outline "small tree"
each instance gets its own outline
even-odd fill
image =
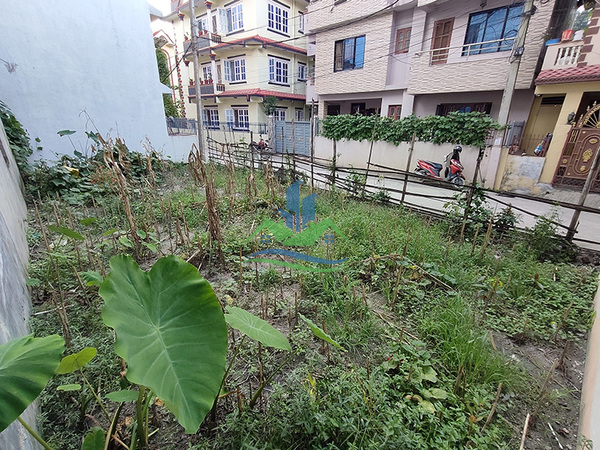
[[[156,48],[156,54],[157,62],[159,73],[159,79],[162,84],[170,88],[172,88],[169,82],[170,74],[167,61],[167,57],[163,51],[159,48]],[[163,102],[164,106],[165,116],[179,117],[180,113],[171,95],[169,94],[163,94]]]
[[[262,104],[263,110],[266,116],[269,116],[273,114],[276,108],[277,98],[274,96],[270,96],[270,95],[265,97]]]

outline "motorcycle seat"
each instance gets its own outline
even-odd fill
[[[439,171],[443,168],[442,164],[437,163],[430,161],[425,161],[429,164],[435,169]]]

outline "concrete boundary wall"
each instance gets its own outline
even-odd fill
[[[21,188],[22,184],[15,160],[10,149],[3,126],[0,124],[0,210],[0,345],[18,337],[29,334],[26,322],[30,314],[30,297],[26,286],[28,257],[28,248],[25,231],[27,211]],[[0,450],[29,450],[41,448],[21,425],[16,421],[0,433]],[[21,416],[28,424],[35,426],[37,409],[34,403]]]
[[[401,143],[397,146],[391,143],[376,140],[373,144],[371,160],[372,168],[377,168],[372,165],[376,164],[401,170],[406,170],[410,147],[410,143]],[[369,156],[371,143],[367,141],[356,141],[342,140],[336,142],[337,166],[352,166],[358,168],[366,168]],[[415,144],[409,171],[415,170],[417,160],[422,159],[443,163],[446,155],[451,152],[455,144],[444,144],[440,145],[426,142],[416,142]],[[471,146],[462,146],[461,161],[465,168],[463,173],[468,181],[472,181],[479,149]],[[480,172],[486,179],[486,186],[494,183],[496,165],[491,164],[495,154],[494,149],[486,149],[481,165]],[[333,140],[321,136],[316,136],[314,141],[315,157],[332,160],[333,156]]]

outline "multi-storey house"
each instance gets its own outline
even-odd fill
[[[302,0],[256,0],[197,2],[194,17],[198,25],[197,51],[199,58],[199,71],[200,87],[194,84],[193,55],[189,4],[181,0],[173,0],[171,6],[172,13],[162,19],[173,24],[171,29],[174,52],[170,55],[177,86],[176,99],[183,108],[184,116],[195,119],[196,109],[195,103],[200,95],[202,103],[204,125],[210,129],[231,129],[239,131],[252,130],[251,124],[262,124],[256,131],[264,131],[267,117],[264,105],[265,99],[273,96],[276,100],[269,113],[279,120],[307,120],[306,97],[307,61],[304,13],[308,2]]]
[[[581,190],[591,170],[595,170],[591,191],[600,192],[600,169],[592,167],[600,145],[600,9],[584,10],[581,6],[576,13],[573,29],[567,29],[565,39],[550,43],[543,62],[542,69],[535,81],[535,97],[523,139],[518,144],[518,152],[529,155],[543,160],[539,173],[535,174],[543,184],[551,183],[554,187],[569,188]]]
[[[467,0],[463,1],[431,0],[375,0],[367,2],[356,0],[316,0],[309,4],[310,31],[316,44],[315,57],[315,92],[318,97],[321,115],[344,113],[376,113],[393,117],[415,115],[444,114],[450,111],[482,111],[498,117],[510,67],[516,57],[521,57],[508,121],[525,120],[534,97],[532,84],[545,39],[559,17],[553,15],[555,0],[536,1],[535,12],[530,16],[524,46],[518,49],[513,46],[525,13],[525,3],[512,0]]]

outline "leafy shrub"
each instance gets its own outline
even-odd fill
[[[485,139],[492,130],[498,130],[502,128],[496,121],[485,114],[478,112],[465,113],[453,112],[445,116],[429,116],[421,118],[412,115],[399,120],[376,116],[349,115],[327,116],[322,123],[322,135],[333,140],[370,140],[390,142],[397,145],[403,142],[410,142],[414,133],[419,141],[438,143],[459,143],[465,145],[481,146],[485,144]]]
[[[577,254],[577,248],[561,236],[557,234],[558,227],[556,223],[559,219],[557,210],[553,210],[548,216],[541,216],[537,218],[536,223],[533,228],[527,228],[524,241],[528,251],[532,252],[540,261],[564,262],[574,260]]]
[[[28,160],[29,156],[31,156],[33,152],[30,145],[30,139],[21,124],[12,113],[8,107],[4,102],[0,101],[0,117],[4,126],[10,147],[15,159],[24,181],[27,181],[30,169],[31,169]]]

